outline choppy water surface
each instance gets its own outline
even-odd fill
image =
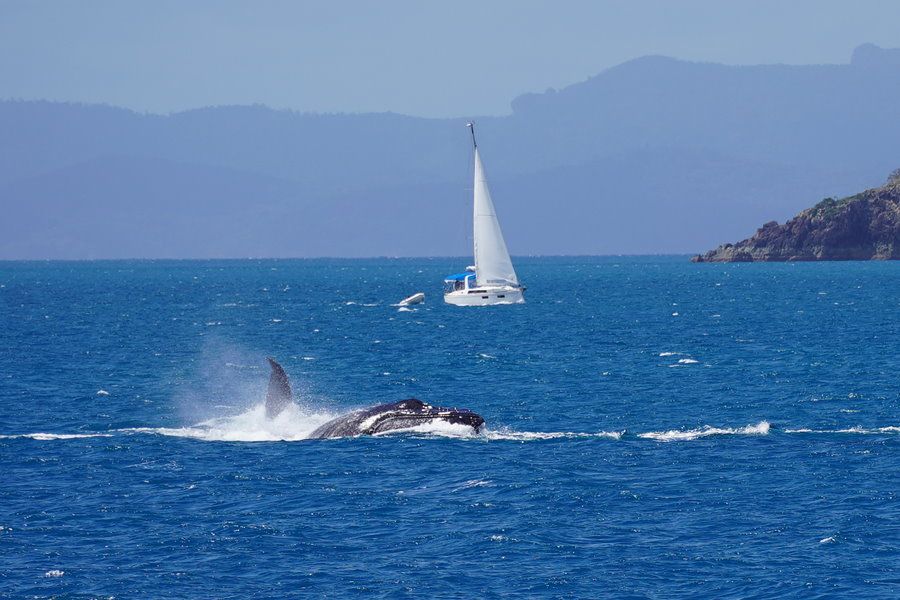
[[[900,336],[900,263],[690,265],[683,257],[635,258],[521,259],[520,276],[529,286],[526,306],[463,309],[440,303],[440,280],[466,260],[0,263],[0,595],[7,597],[272,597],[308,595],[399,597],[825,597],[855,593],[865,598],[900,596]],[[400,435],[321,441],[303,439],[320,423],[352,408],[409,397],[479,411],[489,424],[480,436],[441,426]],[[263,417],[267,354],[278,358],[293,380],[299,404],[270,422]],[[426,291],[427,304],[405,311],[390,304],[416,291]]]

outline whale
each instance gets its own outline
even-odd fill
[[[409,398],[396,402],[377,405],[348,413],[325,423],[312,432],[308,437],[312,439],[321,439],[380,434],[440,422],[468,427],[475,433],[480,431],[486,421],[479,414],[467,409],[434,406],[415,398]],[[273,357],[267,357],[271,369],[265,404],[266,418],[275,418],[293,403],[293,394],[289,379],[281,365]]]

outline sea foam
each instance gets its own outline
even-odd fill
[[[601,438],[617,440],[621,439],[625,431],[575,432],[547,432],[515,431],[507,429],[492,430],[485,428],[480,435],[489,440],[532,441],[558,439]]]
[[[27,438],[40,441],[63,440],[102,437],[110,437],[113,435],[109,433],[70,434],[37,432],[37,433],[18,434],[6,435],[0,435],[0,439],[6,439]]]
[[[859,426],[839,429],[817,429],[805,428],[785,429],[783,433],[794,434],[855,434],[868,435],[887,434],[900,433],[900,427],[896,426],[890,426],[866,428]]]
[[[662,442],[681,441],[688,441],[711,436],[730,435],[768,435],[770,428],[770,423],[766,421],[762,421],[755,425],[749,425],[739,428],[719,428],[710,426],[706,426],[702,428],[687,430],[673,430],[654,432],[639,433],[638,438],[650,439]]]

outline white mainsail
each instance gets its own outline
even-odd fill
[[[487,183],[484,169],[477,146],[475,147],[474,196],[474,214],[473,218],[474,232],[474,253],[476,272],[476,282],[478,286],[501,285],[518,285],[518,280],[509,255],[490,194]]]

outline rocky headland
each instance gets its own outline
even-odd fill
[[[725,244],[702,255],[694,256],[692,262],[735,262],[855,260],[887,260],[900,259],[900,169],[894,171],[886,184],[842,199],[827,198],[781,225],[774,221],[765,224],[751,237],[735,244]]]

